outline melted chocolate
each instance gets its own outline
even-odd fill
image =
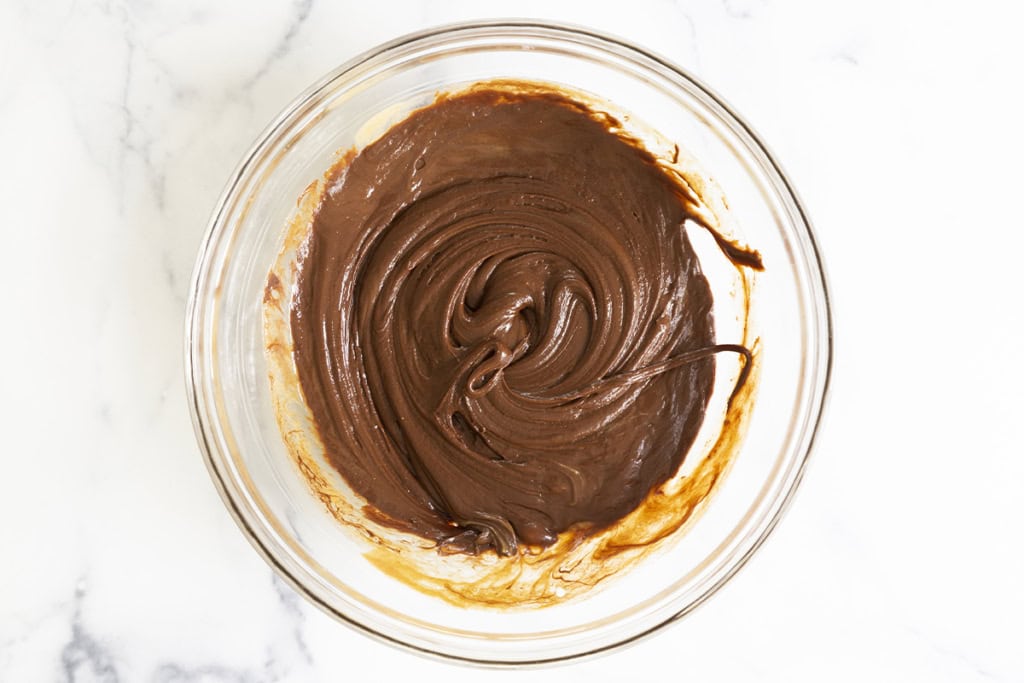
[[[292,317],[295,361],[301,386],[330,462],[368,503],[365,512],[382,523],[435,540],[443,552],[516,552],[520,544],[545,547],[569,529],[584,533],[614,524],[679,469],[702,423],[715,378],[715,352],[749,353],[743,346],[715,344],[711,291],[682,225],[695,217],[692,193],[635,141],[612,130],[618,122],[560,95],[481,89],[446,98],[418,111],[332,171],[300,260]]]

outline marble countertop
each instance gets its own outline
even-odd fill
[[[1021,98],[1024,8],[1019,3],[684,1],[590,2],[267,2],[122,2],[118,0],[6,0],[0,4],[0,212],[8,309],[2,335],[0,521],[0,681],[205,682],[376,680],[383,670],[420,680],[478,680],[481,672],[423,659],[378,643],[332,621],[279,581],[239,532],[214,490],[201,459],[187,411],[182,364],[183,317],[189,276],[207,218],[233,167],[266,123],[308,84],[345,59],[404,32],[458,20],[515,15],[576,22],[642,43],[703,77],[754,124],[791,173],[816,225],[834,288],[837,352],[831,408],[811,467],[788,515],[753,561],[711,601],[684,621],[629,649],[579,664],[529,673],[535,680],[619,680],[647,673],[703,681],[1024,681],[1024,448],[1021,444],[1024,375],[1016,351],[1024,325],[1021,286],[1024,103]]]

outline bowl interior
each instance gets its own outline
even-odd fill
[[[535,662],[583,654],[629,641],[699,604],[740,566],[770,529],[797,482],[818,421],[829,369],[828,303],[810,229],[782,173],[752,133],[705,88],[672,67],[620,43],[578,31],[548,26],[507,24],[455,27],[397,41],[339,69],[302,96],[270,127],[238,171],[216,213],[197,269],[190,316],[189,347],[194,416],[215,481],[245,532],[277,570],[325,610],[368,631],[425,652],[486,662]],[[436,93],[495,78],[542,81],[589,93],[628,112],[693,155],[724,192],[737,235],[761,252],[767,270],[758,276],[752,308],[762,352],[758,398],[743,445],[726,480],[682,540],[586,598],[540,610],[501,611],[458,608],[418,592],[379,571],[363,557],[364,546],[345,533],[308,486],[288,454],[274,416],[264,351],[262,303],[267,274],[276,260],[298,197],[335,162],[337,152],[363,144],[411,110],[432,101]],[[714,247],[693,236],[703,259],[714,258]],[[721,342],[735,321],[719,315]]]

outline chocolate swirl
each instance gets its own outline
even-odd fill
[[[560,95],[484,89],[440,100],[390,129],[382,138],[334,169],[302,254],[292,312],[294,354],[301,385],[330,462],[368,503],[366,512],[381,522],[435,540],[443,552],[516,552],[519,545],[548,546],[565,530],[597,530],[617,521],[678,470],[701,425],[715,377],[715,352],[749,353],[741,346],[715,344],[711,291],[683,227],[694,216],[692,195],[636,142],[611,130],[618,122]]]

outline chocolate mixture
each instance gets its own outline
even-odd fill
[[[715,378],[715,352],[749,353],[743,346],[715,344],[711,292],[682,224],[695,216],[693,195],[636,142],[613,131],[618,122],[560,95],[484,89],[446,98],[417,112],[333,170],[301,257],[292,315],[294,355],[302,389],[330,462],[369,504],[365,512],[382,523],[435,540],[443,552],[515,554],[520,545],[545,547],[570,528],[581,533],[606,527],[627,514],[679,468],[702,423]]]

